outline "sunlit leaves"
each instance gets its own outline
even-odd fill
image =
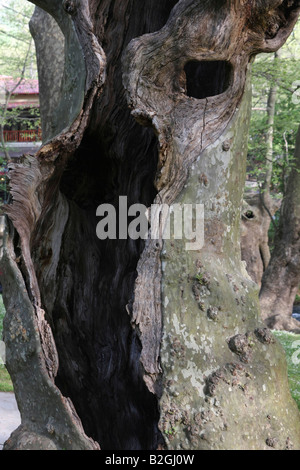
[[[7,75],[15,78],[19,77],[23,69],[25,59],[27,58],[25,73],[25,78],[37,78],[34,44],[29,31],[29,21],[34,9],[34,5],[26,0],[0,0],[0,75]],[[27,52],[31,44],[31,49],[29,55]]]
[[[292,165],[297,131],[300,121],[300,94],[299,90],[300,80],[300,64],[299,60],[300,44],[300,23],[298,23],[292,35],[287,43],[281,50],[280,58],[274,60],[274,56],[267,54],[259,55],[253,66],[252,80],[253,88],[252,115],[249,141],[248,164],[249,174],[256,177],[261,184],[264,180],[267,145],[266,138],[268,129],[267,122],[267,106],[269,91],[272,86],[277,85],[277,94],[275,115],[273,131],[273,164],[272,189],[276,192],[284,192],[285,182]]]

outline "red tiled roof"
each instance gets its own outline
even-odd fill
[[[33,94],[38,94],[39,92],[39,87],[38,80],[34,79],[23,79],[19,86],[14,90],[13,95],[24,94],[28,95]],[[15,80],[13,77],[0,75],[0,85],[4,83],[5,89],[9,91],[13,90],[15,86],[16,86],[20,79],[16,78]]]
[[[37,104],[37,102],[32,100],[27,100],[29,101],[16,102],[18,103],[10,102],[8,104],[8,109],[16,108],[21,107],[38,107]]]

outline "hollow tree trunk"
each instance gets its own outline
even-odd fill
[[[66,41],[66,61],[63,92],[57,112],[60,116],[61,129],[34,157],[28,156],[10,169],[13,202],[8,211],[9,223],[3,255],[4,297],[7,313],[4,326],[8,368],[13,380],[23,422],[6,444],[7,448],[108,449],[255,449],[300,447],[300,422],[296,405],[290,396],[283,352],[260,321],[257,290],[241,265],[239,241],[240,210],[245,174],[246,141],[249,118],[249,60],[256,52],[278,49],[292,30],[299,12],[298,2],[171,1],[109,0],[98,1],[38,0],[36,4],[53,15],[64,33]],[[205,248],[188,251],[184,240],[138,239],[99,240],[96,235],[96,209],[102,202],[118,206],[119,196],[128,197],[128,206],[136,202],[144,204],[203,203],[205,207]]]
[[[286,193],[281,207],[280,222],[278,233],[276,235],[273,252],[269,266],[262,279],[262,284],[260,294],[260,300],[263,318],[270,328],[289,330],[300,332],[299,323],[291,317],[294,302],[300,283],[300,238],[299,236],[300,224],[300,128],[299,127],[296,144],[294,165],[288,179]]]

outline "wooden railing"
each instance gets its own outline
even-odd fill
[[[31,142],[40,141],[42,140],[42,136],[41,129],[37,129],[39,130],[28,130],[10,131],[4,130],[4,141],[7,142]]]

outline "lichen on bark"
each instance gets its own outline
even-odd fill
[[[169,449],[268,449],[268,438],[276,437],[277,447],[284,450],[290,441],[298,448],[299,444],[299,416],[296,404],[292,401],[286,381],[286,367],[283,353],[271,334],[267,335],[259,314],[258,289],[248,276],[240,259],[239,246],[239,219],[244,178],[249,108],[249,100],[246,94],[242,104],[224,134],[211,146],[203,152],[193,168],[193,173],[175,203],[203,203],[205,207],[205,245],[200,252],[186,252],[182,242],[177,240],[165,241],[162,254],[163,266],[162,290],[163,320],[163,338],[161,350],[161,364],[163,372],[163,393],[160,402],[161,409],[160,424]],[[198,174],[207,174],[208,185],[199,185]],[[231,140],[231,148],[226,153],[222,147],[226,140]],[[290,413],[293,408],[293,419]]]

